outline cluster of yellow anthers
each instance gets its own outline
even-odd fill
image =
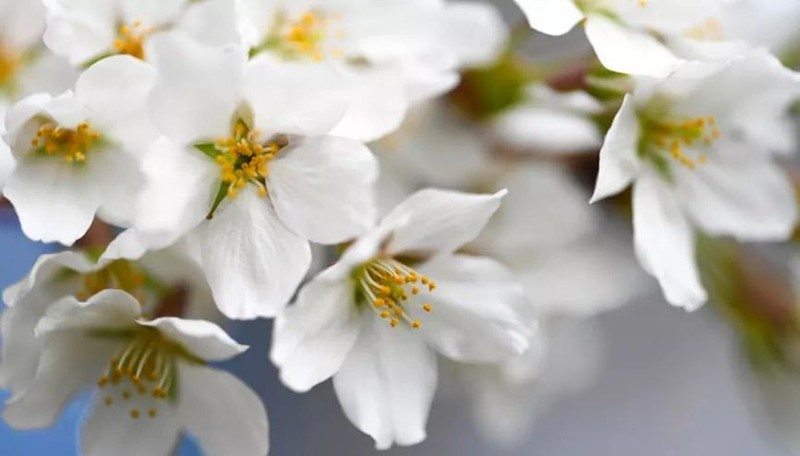
[[[172,343],[162,338],[157,330],[150,328],[142,328],[121,353],[111,358],[107,372],[103,374],[97,382],[97,386],[101,389],[107,391],[104,401],[107,406],[112,406],[116,400],[121,400],[123,404],[131,400],[134,394],[143,395],[150,395],[157,400],[167,399],[173,395],[173,389],[176,385],[176,352]],[[141,413],[139,409],[133,407],[130,411],[131,418],[138,419]],[[154,406],[147,410],[148,417],[155,418],[158,412]],[[114,392],[118,392],[118,398],[114,397]]]
[[[268,165],[280,149],[279,144],[273,143],[266,146],[259,141],[260,132],[256,130],[248,130],[247,126],[241,122],[237,122],[234,128],[234,133],[232,137],[218,139],[215,143],[215,147],[219,154],[215,159],[221,169],[223,182],[228,184],[228,197],[235,197],[242,188],[248,183],[256,184],[260,196],[267,196],[267,190],[264,181],[270,171]]]
[[[48,155],[59,155],[69,162],[85,162],[87,154],[97,143],[101,137],[99,133],[91,128],[89,124],[85,122],[78,125],[76,129],[64,128],[59,126],[53,122],[46,122],[40,126],[34,139],[32,139],[31,144],[36,150],[43,152]]]
[[[21,64],[21,56],[12,49],[0,41],[0,87],[4,86],[10,83],[13,79]]]
[[[667,150],[673,158],[688,169],[694,169],[699,165],[705,164],[708,158],[706,154],[702,153],[695,158],[690,157],[684,150],[685,147],[700,146],[709,146],[722,135],[717,126],[717,122],[714,116],[690,119],[680,123],[666,122],[655,122],[651,127],[652,142],[659,148]]]
[[[321,61],[326,57],[324,47],[326,35],[330,28],[331,17],[326,16],[313,12],[306,12],[295,21],[288,24],[282,38],[289,53],[308,58],[314,61]],[[341,54],[341,50],[332,50],[332,56],[337,57]]]
[[[146,277],[144,273],[133,265],[130,261],[124,260],[115,260],[102,269],[84,274],[83,277],[83,289],[78,292],[75,296],[80,300],[86,300],[103,290],[110,289],[119,289],[127,292],[136,298],[141,304],[145,301],[144,288]]]
[[[141,60],[145,58],[144,45],[144,41],[147,36],[153,30],[149,27],[145,27],[141,21],[137,20],[131,25],[124,24],[120,26],[117,36],[113,44],[118,54],[123,54],[132,56]]]
[[[436,283],[427,277],[418,273],[413,269],[391,258],[373,260],[365,265],[359,275],[358,280],[361,291],[376,312],[384,319],[388,319],[394,329],[402,319],[414,329],[419,329],[422,323],[418,320],[412,320],[408,315],[404,302],[409,301],[409,294],[418,296],[422,287],[433,293],[436,287]],[[432,312],[432,307],[430,303],[424,303],[422,307],[425,312]]]

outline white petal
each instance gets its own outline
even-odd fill
[[[108,388],[106,393],[100,392],[95,394],[93,408],[83,427],[80,443],[82,454],[86,456],[105,456],[109,455],[130,456],[157,456],[170,454],[178,440],[179,424],[171,405],[168,401],[155,399],[150,395],[133,394],[129,400],[125,400],[121,397],[111,395],[115,392]],[[112,397],[113,403],[107,406],[105,402],[106,397]],[[138,418],[134,419],[131,414],[134,409],[139,413]],[[151,409],[156,411],[156,417],[148,416]],[[136,388],[132,383],[130,389]]]
[[[46,108],[52,100],[52,96],[45,93],[38,93],[24,98],[9,107],[5,110],[4,123],[3,127],[0,127],[4,133],[3,140],[11,150],[17,160],[24,158],[27,153],[30,139],[29,134],[35,134],[35,131],[30,132],[30,121],[35,117],[46,112]]]
[[[543,252],[537,256],[536,260],[518,268],[514,268],[528,296],[535,301],[537,311],[545,315],[568,315],[580,317],[586,317],[622,306],[639,294],[643,294],[650,284],[636,262],[629,244],[624,246],[605,235],[595,235],[547,254]]]
[[[551,35],[561,35],[565,34],[569,31],[579,22],[583,19],[584,15],[572,0],[516,0],[518,4],[525,14],[529,22],[531,27],[543,33]]]
[[[190,320],[171,317],[164,317],[149,321],[139,321],[139,325],[156,328],[169,339],[177,343],[197,357],[207,361],[222,361],[238,355],[246,351],[248,347],[237,343],[221,328],[215,324],[204,320]]]
[[[241,39],[237,26],[237,8],[231,6],[231,0],[207,0],[200,2],[192,2],[175,23],[173,29],[185,32],[201,43],[212,45],[226,45],[239,43]]]
[[[421,321],[421,333],[443,355],[458,361],[497,362],[520,354],[528,348],[529,332],[529,316],[533,314],[532,307],[512,274],[504,266],[489,258],[455,255],[439,257],[417,268],[436,282],[436,289],[429,294],[423,291],[419,296],[413,297],[408,307],[411,318]],[[429,314],[421,309],[422,302],[430,302],[434,308]]]
[[[413,194],[397,207],[380,222],[381,227],[392,229],[392,236],[387,248],[390,253],[400,253],[410,251],[435,252],[448,253],[473,240],[477,236],[500,205],[501,200],[507,192],[501,191],[491,195],[472,194],[434,189],[424,189]]]
[[[378,449],[387,449],[394,443],[401,445],[414,445],[425,439],[427,419],[437,382],[436,356],[426,346],[419,334],[402,327],[393,329],[376,315],[364,311],[361,335],[333,381],[335,390],[346,416],[359,429],[372,437]]]
[[[47,427],[53,424],[60,412],[74,394],[82,387],[93,384],[101,375],[115,349],[119,348],[118,344],[103,341],[83,334],[66,332],[51,336],[45,343],[35,378],[25,390],[8,401],[3,412],[3,417],[8,424],[17,429],[34,429]]]
[[[116,2],[112,2],[96,0],[45,0],[44,3],[48,10],[47,19],[47,26],[43,39],[48,48],[58,55],[68,58],[72,65],[78,66],[111,50],[116,33]]]
[[[637,256],[643,268],[658,280],[666,298],[672,304],[690,310],[695,310],[705,303],[707,295],[700,281],[698,269],[695,260],[695,239],[694,234],[674,195],[659,176],[647,174],[638,180],[633,190],[634,240]]]
[[[785,171],[777,164],[771,162],[769,158],[753,155],[751,147],[745,144],[718,145],[721,152],[708,166],[701,166],[686,174],[678,185],[686,189],[686,206],[694,222],[711,235],[729,235],[741,240],[784,240],[789,238],[797,222],[797,207],[794,188]]]
[[[87,330],[99,328],[108,329],[128,329],[133,327],[135,319],[141,315],[141,307],[138,301],[131,295],[123,291],[115,289],[106,289],[94,295],[83,303],[72,296],[64,297],[47,309],[46,313],[39,321],[35,329],[37,337],[43,337],[52,332],[80,329]]]
[[[126,23],[132,23],[136,21],[141,21],[143,25],[150,27],[158,27],[171,22],[180,15],[190,0],[121,0],[122,15]]]
[[[601,15],[596,14],[587,18],[585,28],[587,36],[603,66],[610,70],[621,73],[659,77],[665,77],[680,65],[681,60],[673,54],[662,44],[647,33],[628,28],[614,20]]]
[[[22,229],[26,236],[33,240],[45,242],[58,242],[70,246],[87,231],[99,206],[101,197],[90,178],[89,170],[82,166],[74,166],[57,157],[32,157],[32,159],[18,163],[16,168],[9,178],[3,190],[5,196],[12,202],[19,218]]]
[[[7,0],[0,3],[0,27],[3,31],[3,37],[7,45],[11,45],[12,49],[27,50],[39,44],[44,30],[45,22],[45,11],[41,2],[27,2],[9,1]]]
[[[479,66],[488,65],[493,62],[504,49],[508,38],[508,28],[496,7],[487,3],[463,2],[452,2],[447,5],[445,13],[448,22],[441,27],[442,36],[439,40],[441,45],[446,47],[451,52],[455,52],[459,66]]]
[[[137,196],[143,182],[143,177],[138,159],[125,151],[121,150],[95,154],[90,159],[89,167],[92,173],[91,178],[101,199],[97,214],[98,218],[113,225],[124,227],[131,226],[135,220]]]
[[[563,154],[571,154],[589,151],[595,151],[602,143],[602,136],[597,127],[591,120],[582,114],[536,106],[535,105],[511,110],[497,118],[493,123],[492,127],[498,137],[504,142],[514,147],[531,152]]]
[[[298,235],[317,243],[333,244],[359,236],[375,223],[377,215],[374,199],[374,185],[377,178],[377,163],[369,149],[360,143],[351,140],[328,136],[300,140],[280,152],[279,158],[271,163],[267,182],[269,197],[282,222]]]
[[[234,113],[239,107],[240,99],[239,86],[246,55],[245,50],[238,46],[215,47],[203,45],[178,32],[155,35],[150,41],[153,62],[158,71],[157,83],[149,100],[150,109],[155,121],[163,133],[179,143],[210,142],[229,135]]]
[[[46,254],[42,255],[38,258],[27,276],[22,280],[6,288],[3,292],[3,300],[6,306],[11,307],[15,306],[18,300],[23,299],[27,293],[31,291],[36,287],[42,287],[46,286],[48,281],[65,268],[69,269],[82,273],[93,271],[103,266],[92,261],[83,253],[70,251],[64,251],[54,254]]]
[[[157,138],[158,133],[145,112],[145,102],[154,85],[156,74],[155,70],[151,65],[127,55],[118,55],[101,60],[82,73],[76,84],[75,97],[88,108],[92,126],[121,144],[134,154],[138,155]]]
[[[354,139],[366,142],[374,141],[394,131],[399,128],[405,116],[409,102],[405,92],[403,77],[395,71],[384,68],[343,68],[344,73],[351,87],[350,100],[346,113],[330,134]]]
[[[638,155],[638,146],[641,133],[633,97],[627,96],[615,118],[613,123],[606,136],[600,155],[599,171],[595,188],[591,201],[595,202],[618,193],[628,187],[639,171],[641,165]]]
[[[536,163],[531,163],[519,166],[505,175],[502,183],[509,189],[509,193],[504,199],[502,205],[476,243],[487,251],[509,258],[518,257],[566,246],[596,229],[601,224],[598,215],[586,201],[586,191],[567,173],[559,166]]]
[[[344,117],[350,98],[350,90],[347,82],[333,66],[328,64],[284,62],[272,59],[265,55],[257,58],[248,64],[244,74],[243,92],[253,111],[255,127],[268,136],[274,134],[320,135],[329,132]]]
[[[210,456],[265,456],[269,449],[269,429],[266,411],[260,398],[243,382],[229,373],[214,369],[186,364],[180,365],[181,385],[180,398],[177,409],[178,418],[187,431],[196,438],[205,455]]]
[[[305,392],[332,376],[337,372],[358,337],[361,322],[359,310],[355,302],[355,289],[349,277],[342,278],[325,271],[300,290],[296,303],[288,308],[276,319],[273,331],[273,339],[270,356],[272,361],[280,370],[280,375],[282,382],[294,391]]]
[[[309,268],[310,262],[310,250],[308,242],[288,231],[280,221],[268,199],[257,197],[255,189],[247,188],[234,199],[222,205],[213,218],[202,227],[204,240],[201,246],[202,263],[216,302],[221,311],[230,318],[245,319],[274,316],[286,305]]]
[[[181,146],[165,138],[160,138],[142,159],[142,169],[145,175],[145,184],[138,199],[136,227],[140,232],[140,238],[149,248],[158,249],[173,244],[177,239],[204,221],[212,206],[220,184],[220,171],[218,166],[200,151],[190,146]]]

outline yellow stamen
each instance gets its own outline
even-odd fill
[[[667,151],[672,158],[687,169],[693,170],[698,166],[707,163],[709,157],[704,153],[698,153],[696,157],[689,154],[688,149],[706,148],[712,144],[721,137],[721,132],[716,126],[718,120],[713,116],[688,119],[680,122],[657,121],[646,123],[648,143],[656,149]]]
[[[92,129],[88,123],[81,123],[75,129],[59,127],[55,122],[44,122],[36,132],[36,137],[31,140],[31,144],[35,151],[51,156],[59,156],[71,163],[81,163],[86,161],[87,155],[100,141],[101,135]]]
[[[124,24],[119,28],[117,36],[113,43],[114,47],[118,54],[130,55],[141,60],[145,59],[144,42],[146,38],[154,29],[146,27],[139,20],[130,25]]]
[[[401,321],[406,323],[409,327],[416,329],[421,328],[421,321],[409,317],[408,307],[410,300],[409,295],[417,296],[423,291],[414,284],[421,280],[430,292],[435,288],[435,283],[427,277],[419,275],[415,270],[392,258],[380,258],[368,262],[356,270],[356,278],[361,294],[382,319],[389,319],[390,327],[397,327]],[[430,303],[424,303],[421,308],[427,313],[433,309]]]

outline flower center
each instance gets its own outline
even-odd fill
[[[413,329],[418,329],[421,325],[421,321],[411,319],[407,311],[409,295],[417,295],[426,287],[428,292],[433,292],[436,287],[435,282],[411,268],[392,258],[371,260],[356,271],[356,278],[359,291],[373,309],[381,318],[389,321],[390,325],[394,328],[402,321],[406,323]],[[430,303],[424,303],[421,308],[427,312],[432,312],[432,307]]]
[[[726,39],[723,27],[719,20],[712,18],[708,18],[702,23],[687,30],[684,34],[686,37],[703,41],[723,41]]]
[[[698,148],[706,148],[710,146],[722,135],[717,126],[717,122],[714,116],[687,119],[681,122],[645,121],[643,127],[645,132],[643,139],[645,150],[654,149],[658,152],[666,152],[676,161],[688,169],[693,170],[699,165],[705,164],[708,159],[707,153],[697,151]]]
[[[13,83],[14,78],[22,63],[22,57],[15,50],[5,44],[0,39],[0,87],[8,87]]]
[[[132,56],[141,60],[145,59],[144,45],[144,41],[149,34],[153,31],[151,27],[145,27],[141,21],[137,20],[130,25],[124,24],[119,27],[118,33],[113,45],[118,54],[123,54]]]
[[[97,131],[93,130],[89,124],[85,122],[80,124],[74,129],[64,128],[53,122],[44,122],[39,128],[31,142],[32,146],[36,152],[50,156],[58,156],[71,163],[81,163],[86,160],[88,152],[99,143],[101,136]]]
[[[308,11],[297,17],[292,19],[285,13],[280,13],[276,17],[272,33],[256,51],[270,48],[287,59],[309,59],[316,62],[321,61],[328,57],[339,57],[342,53],[340,49],[330,47],[331,38],[341,38],[344,34],[343,30],[333,30],[333,25],[339,20],[336,16],[320,12]]]
[[[164,338],[159,331],[153,328],[140,328],[135,331],[130,343],[110,360],[108,370],[97,380],[97,386],[106,392],[105,401],[106,406],[112,406],[116,403],[123,405],[131,400],[134,394],[143,396],[150,394],[155,400],[175,399],[177,395],[177,359],[185,354],[185,350],[171,341]],[[133,406],[130,411],[131,419],[138,419],[143,412]],[[156,417],[158,412],[155,406],[146,411],[150,417]]]
[[[145,293],[144,286],[146,281],[146,277],[144,273],[133,265],[130,261],[124,260],[115,260],[100,270],[84,274],[83,277],[83,289],[76,294],[76,298],[83,301],[100,292],[107,289],[117,289],[122,290],[132,295],[142,304],[145,299]]]
[[[232,136],[218,139],[213,146],[217,153],[215,160],[220,167],[223,184],[227,186],[227,197],[235,197],[242,188],[249,183],[256,185],[260,196],[267,196],[265,180],[269,172],[269,163],[282,147],[275,142],[265,145],[259,140],[260,132],[256,130],[250,130],[242,121],[235,123]]]

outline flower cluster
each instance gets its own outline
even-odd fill
[[[709,299],[697,260],[698,236],[731,237],[740,241],[787,241],[798,219],[795,187],[784,167],[797,144],[788,114],[800,95],[800,78],[775,56],[777,45],[737,31],[734,6],[727,0],[517,0],[535,30],[559,36],[581,23],[599,61],[581,65],[578,85],[569,86],[570,73],[534,71],[516,55],[516,44],[499,13],[488,4],[450,0],[99,0],[9,0],[0,3],[0,188],[30,240],[63,244],[68,250],[42,256],[26,277],[3,292],[1,386],[12,391],[2,416],[15,429],[49,427],[77,391],[92,386],[94,406],[81,435],[83,454],[168,455],[185,432],[210,455],[265,455],[269,449],[267,412],[257,395],[238,378],[212,365],[246,351],[223,330],[225,320],[275,319],[269,357],[287,388],[303,393],[330,378],[346,418],[383,448],[421,443],[437,383],[437,357],[447,359],[472,394],[477,420],[492,437],[511,439],[523,434],[536,404],[581,388],[597,367],[597,344],[588,316],[617,307],[643,291],[645,282],[635,263],[657,279],[668,302],[693,311]],[[593,202],[631,192],[634,248],[631,252],[605,229],[607,220],[563,164],[600,152]],[[88,242],[99,227],[109,235],[99,244]]]

